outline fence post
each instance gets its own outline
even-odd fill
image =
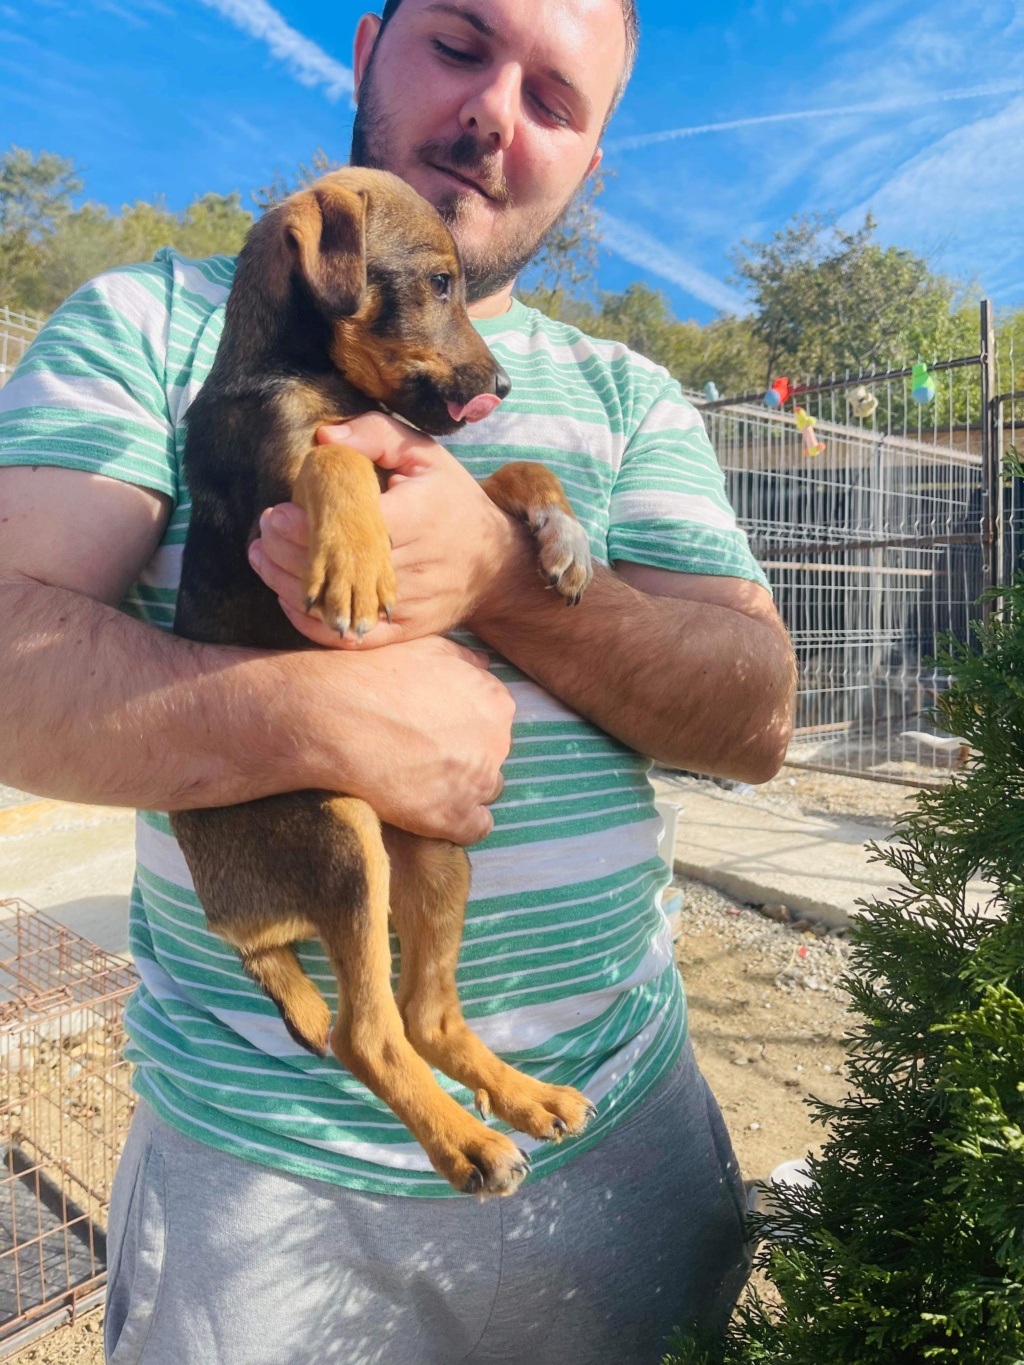
[[[1003,552],[1002,543],[1002,498],[998,418],[998,403],[994,402],[996,385],[995,366],[995,344],[991,300],[983,299],[980,305],[980,336],[979,353],[981,377],[981,445],[983,492],[982,503],[982,536],[984,571],[984,586],[987,591],[1001,581]],[[983,616],[987,622],[994,605],[990,599],[983,604]]]

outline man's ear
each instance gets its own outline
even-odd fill
[[[585,179],[592,175],[603,159],[603,149],[599,145],[595,151],[585,175]]]
[[[381,26],[380,16],[373,14],[364,14],[358,22],[353,45],[353,73],[354,81],[353,100],[358,102],[359,89],[372,55]]]
[[[350,316],[359,309],[366,287],[365,233],[367,198],[365,190],[354,191],[337,185],[320,185],[293,197],[289,202],[283,230],[288,246],[321,312],[331,320]]]

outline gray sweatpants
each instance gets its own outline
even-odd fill
[[[505,1200],[431,1199],[369,1195],[275,1171],[219,1152],[177,1133],[141,1104],[116,1176],[111,1205],[105,1343],[109,1365],[454,1365],[460,1362],[501,1362],[533,1365],[657,1365],[672,1326],[693,1319],[704,1329],[721,1330],[749,1270],[742,1232],[742,1185],[722,1117],[688,1047],[653,1095],[596,1147]]]

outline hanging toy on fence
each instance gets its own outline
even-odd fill
[[[935,398],[936,386],[934,378],[929,372],[927,364],[920,362],[913,365],[911,381],[911,395],[914,401],[922,405],[930,402]]]
[[[705,399],[710,402],[715,402],[719,400],[720,395],[715,383],[709,380],[705,383],[703,391]]]
[[[802,407],[796,407],[794,413],[797,427],[802,434],[804,456],[813,457],[818,455],[825,451],[825,444],[818,439],[814,429],[816,419],[808,414]]]
[[[863,420],[869,420],[874,414],[878,406],[878,398],[868,390],[866,386],[861,384],[851,393],[847,395],[847,404],[853,417]]]
[[[766,407],[771,408],[778,408],[784,405],[790,396],[790,385],[787,377],[779,377],[766,392],[763,400]]]

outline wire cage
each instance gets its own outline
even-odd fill
[[[5,383],[42,325],[42,319],[26,313],[13,310],[6,305],[0,305],[0,388]]]
[[[962,745],[937,731],[932,708],[950,680],[930,661],[947,635],[965,641],[991,573],[993,511],[992,424],[984,345],[979,355],[935,360],[929,365],[930,392],[915,391],[914,366],[871,375],[833,375],[802,379],[789,405],[768,406],[756,395],[700,403],[737,515],[770,582],[793,641],[799,668],[797,711],[789,762],[883,780],[917,783],[940,780],[967,756]],[[1015,510],[1008,508],[1007,530],[1013,530]]]
[[[123,1008],[138,979],[133,968],[21,901],[0,900],[0,1140],[3,1164],[0,1174],[0,1355],[5,1355],[58,1321],[98,1300],[106,1275],[106,1221],[114,1172],[125,1141],[134,1104],[128,1063],[124,1059]]]

